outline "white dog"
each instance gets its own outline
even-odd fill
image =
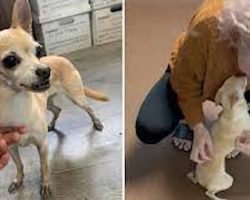
[[[220,114],[218,121],[213,125],[211,133],[214,146],[214,155],[211,161],[197,166],[195,172],[188,173],[188,176],[193,182],[198,183],[206,189],[206,195],[215,200],[222,200],[218,197],[215,194],[221,191],[229,189],[233,183],[233,178],[226,172],[225,165],[225,159],[228,154],[234,150],[235,146],[235,139],[245,130],[250,130],[250,117],[248,111],[248,106],[246,101],[244,97],[244,93],[246,89],[247,83],[247,77],[232,77],[227,80],[218,92],[215,99],[216,103],[222,105],[223,110]]]

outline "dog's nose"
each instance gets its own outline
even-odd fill
[[[35,72],[37,76],[44,79],[48,79],[50,77],[50,73],[51,71],[49,67],[45,67],[47,68],[38,68]]]

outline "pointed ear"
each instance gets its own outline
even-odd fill
[[[240,98],[240,94],[237,92],[233,94],[228,97],[229,99],[230,106],[231,108],[238,102]]]
[[[29,0],[16,0],[16,1],[13,8],[12,19],[12,23],[11,27],[14,28],[19,27],[23,29],[29,33],[31,33],[32,32],[31,27],[32,21],[32,17],[30,5],[28,1]]]
[[[245,89],[246,89],[248,83],[247,78],[248,77],[244,76],[242,78],[241,76],[242,84],[242,88]]]

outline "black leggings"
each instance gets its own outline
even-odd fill
[[[184,118],[181,110],[178,104],[176,93],[173,90],[170,83],[170,73],[168,70],[159,81],[155,85],[145,99],[141,108],[138,115],[136,123],[136,133],[139,139],[143,142],[147,144],[154,144],[159,142],[166,137],[172,133],[178,124],[179,121]],[[246,91],[245,96],[247,102],[250,102],[250,91]]]
[[[184,118],[181,110],[178,104],[176,93],[173,90],[170,83],[170,73],[168,70],[163,76],[156,84],[152,89],[144,101],[142,106],[139,112],[136,123],[136,133],[139,139],[143,142],[147,144],[153,144],[157,143],[173,132],[177,125],[180,120]]]

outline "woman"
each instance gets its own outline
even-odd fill
[[[250,8],[250,3],[246,0],[205,0],[202,5],[193,17],[186,30],[178,39],[172,52],[171,57],[167,71],[158,83],[153,88],[143,104],[138,116],[136,124],[136,129],[137,135],[143,143],[152,144],[157,143],[170,134],[175,130],[174,137],[174,142],[180,149],[189,150],[191,147],[191,139],[193,142],[190,158],[197,163],[201,164],[211,159],[213,152],[213,144],[209,132],[204,125],[204,115],[202,109],[202,103],[206,100],[214,100],[217,91],[223,84],[225,80],[234,75],[245,75],[250,79],[250,63],[248,63],[250,52],[250,31],[248,30],[250,18],[249,14]]]

